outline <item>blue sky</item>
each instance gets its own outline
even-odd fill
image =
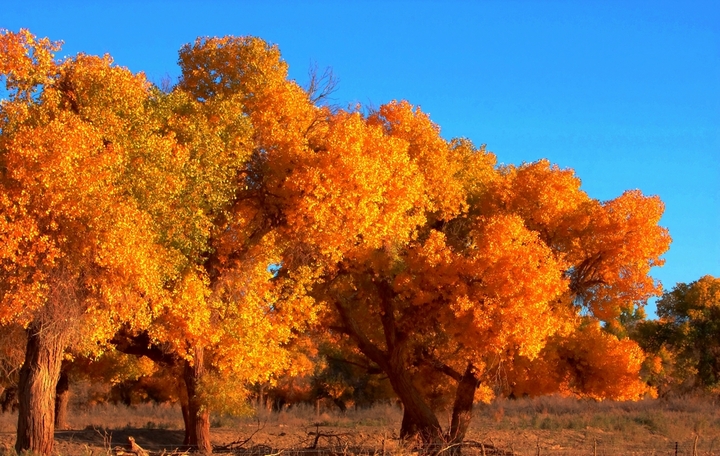
[[[652,272],[667,288],[709,274],[720,277],[720,3],[711,1],[431,1],[298,1],[294,2],[146,1],[43,2],[6,0],[0,11],[0,27],[15,31],[23,26],[35,34],[66,42],[60,55],[111,53],[117,64],[145,72],[154,83],[167,76],[177,78],[177,49],[199,36],[256,35],[279,46],[293,78],[304,84],[310,66],[331,67],[339,82],[334,101],[342,106],[357,103],[376,106],[394,99],[406,99],[422,108],[442,129],[444,137],[466,137],[496,153],[499,162],[517,164],[546,158],[564,168],[574,168],[590,196],[606,201],[632,188],[660,196],[667,208],[661,224],[669,228],[673,241],[664,266]]]

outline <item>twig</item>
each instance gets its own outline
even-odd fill
[[[306,434],[310,435],[310,436],[314,435],[315,437],[313,443],[307,449],[317,449],[317,445],[321,437],[324,437],[328,439],[335,438],[338,446],[341,446],[343,442],[342,443],[341,437],[348,437],[352,435],[348,433],[342,433],[338,434],[334,433],[322,433],[319,431],[320,423],[315,423],[316,431],[311,431]]]
[[[132,436],[128,436],[128,440],[130,447],[130,452],[134,453],[138,456],[149,456],[148,452],[146,451],[137,444]]]
[[[225,445],[215,447],[216,450],[221,451],[229,451],[242,448],[253,439],[256,434],[264,429],[267,423],[267,420],[263,421],[262,426],[259,418],[257,420],[257,427],[252,433],[249,437],[243,440],[237,440],[229,443]]]

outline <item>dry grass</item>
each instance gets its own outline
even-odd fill
[[[709,398],[691,398],[630,403],[581,401],[558,397],[543,397],[534,399],[499,400],[490,405],[478,407],[467,441],[487,443],[522,455],[592,455],[595,447],[598,455],[673,455],[678,441],[678,454],[691,455],[696,435],[698,455],[720,455],[720,403]],[[402,455],[412,453],[412,445],[403,445],[396,439],[403,413],[398,407],[390,404],[363,410],[351,410],[344,414],[331,410],[316,411],[315,407],[299,406],[277,413],[261,410],[253,417],[214,417],[212,421],[213,444],[247,454],[252,449],[256,454],[278,452],[301,454],[299,450],[315,445],[342,454],[360,453]],[[182,418],[178,407],[167,405],[145,405],[134,407],[103,405],[81,408],[77,403],[70,414],[70,424],[73,430],[56,433],[58,454],[99,455],[110,453],[113,448],[125,444],[129,435],[133,436],[142,447],[155,452],[170,451],[179,447],[182,441]],[[11,454],[17,415],[0,414],[0,454]],[[465,454],[481,454],[480,447],[464,449]],[[443,414],[442,419],[447,422],[450,418]]]
[[[596,402],[557,397],[543,397],[534,399],[512,400],[500,400],[479,410],[472,426],[475,438],[494,439],[521,451],[525,454],[536,454],[539,443],[541,454],[592,454],[593,448],[597,444],[598,454],[675,454],[675,443],[678,442],[678,454],[691,454],[697,436],[698,454],[720,454],[720,404],[712,398],[704,397],[633,402]]]

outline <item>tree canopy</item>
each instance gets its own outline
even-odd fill
[[[9,95],[0,106],[0,323],[27,327],[27,351],[21,378],[21,404],[16,449],[51,453],[53,425],[47,421],[64,351],[72,346],[88,354],[115,348],[182,368],[187,397],[186,444],[211,452],[208,430],[212,396],[234,394],[243,400],[250,384],[271,382],[282,372],[300,372],[317,328],[384,374],[405,408],[401,436],[422,438],[426,444],[462,441],[477,397],[558,392],[596,398],[637,399],[648,391],[638,375],[644,356],[634,341],[613,335],[612,328],[663,289],[649,274],[671,243],[667,230],[659,226],[663,203],[634,189],[604,203],[585,194],[575,173],[542,160],[517,166],[497,166],[495,155],[463,138],[447,140],[425,112],[406,101],[393,101],[373,110],[331,108],[290,78],[278,48],[254,37],[200,38],[179,50],[180,80],[163,91],[105,57],[82,55],[56,60],[58,45],[24,31],[0,34],[0,71]],[[433,399],[441,394],[452,404],[452,423],[443,431]],[[504,371],[506,385],[499,389],[491,380]]]
[[[664,394],[676,394],[696,390],[702,390],[717,393],[720,387],[720,279],[707,275],[691,283],[679,283],[672,289],[665,292],[657,302],[658,320],[640,321],[633,330],[633,336],[649,355],[649,381]]]

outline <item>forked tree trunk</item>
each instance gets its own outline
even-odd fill
[[[17,437],[15,448],[18,454],[26,451],[43,455],[51,454],[54,442],[55,394],[61,367],[62,356],[64,348],[64,338],[54,333],[50,327],[34,323],[27,330],[27,344],[25,360],[20,372],[19,391],[19,407]]]
[[[474,398],[479,382],[475,376],[472,364],[468,364],[467,369],[459,381],[452,410],[452,415],[450,428],[448,432],[448,443],[451,445],[450,450],[450,454],[458,456],[461,452],[461,444],[464,440],[470,423],[472,418]]]
[[[395,392],[403,404],[403,418],[401,426],[400,435],[401,439],[407,440],[419,437],[424,445],[436,445],[441,443],[442,439],[442,429],[435,414],[426,402],[424,401],[419,392],[412,384],[407,374],[403,371],[387,372],[389,380]]]
[[[60,375],[56,387],[55,412],[55,428],[64,430],[68,428],[67,421],[67,411],[70,397],[68,373],[61,369]]]
[[[187,390],[188,398],[188,422],[189,437],[188,446],[193,449],[205,454],[212,454],[212,445],[210,441],[210,419],[208,405],[204,404],[198,390],[199,385],[205,373],[203,350],[202,348],[196,348],[193,364],[185,360],[184,373],[184,378]]]

